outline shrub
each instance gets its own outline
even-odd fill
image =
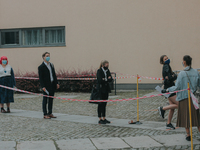
[[[58,80],[60,87],[61,88],[56,91],[65,92],[91,92],[92,87],[96,82],[96,80]],[[56,72],[57,76],[57,78],[76,78],[74,77],[81,78],[96,78],[96,70],[94,69],[87,70],[81,71],[80,69],[78,70],[69,71],[67,70],[60,70]],[[34,92],[36,93],[41,92],[41,88],[40,85],[39,80],[27,79],[16,79],[16,88],[24,90]],[[19,71],[15,73],[15,77],[33,77],[38,78],[38,74],[34,72],[29,72],[23,73]]]

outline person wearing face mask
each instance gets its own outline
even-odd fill
[[[174,81],[177,79],[177,75],[174,73],[172,71],[170,64],[170,60],[166,55],[162,55],[160,58],[160,64],[164,65],[163,66],[162,74],[164,81],[164,89],[166,89],[175,85]],[[168,106],[160,107],[158,109],[160,115],[164,120],[165,111],[168,110],[169,110],[168,120],[166,126],[167,129],[175,129],[175,128],[172,124],[171,122],[174,112],[175,109],[178,108],[178,102],[176,100],[176,95],[177,94],[173,93],[168,97],[169,104]]]
[[[111,92],[109,84],[109,82],[112,82],[113,80],[113,79],[111,75],[109,68],[108,70],[109,64],[110,63],[106,60],[102,61],[99,68],[97,72],[97,89],[99,92],[99,96],[101,100],[108,100],[109,92]],[[111,122],[106,119],[106,108],[107,102],[102,102],[98,104],[97,113],[98,111],[99,122],[97,123],[101,124],[104,124],[109,123]]]
[[[43,60],[43,63],[38,67],[39,79],[41,88],[42,86],[43,94],[45,95],[54,96],[55,90],[59,88],[59,86],[56,75],[54,65],[48,61],[50,61],[50,54],[49,52],[45,52],[42,56]],[[44,116],[44,120],[45,119],[57,118],[52,114],[53,104],[53,98],[43,97],[42,107]],[[48,113],[47,110],[47,104],[48,106]]]
[[[2,56],[0,60],[0,85],[2,85],[13,88],[16,84],[13,70],[11,66],[9,65],[8,64],[8,60],[6,56]],[[3,88],[0,87],[0,101],[1,113],[10,113],[10,103],[13,103],[14,102],[14,98],[13,97],[14,91],[12,90],[7,89]],[[6,103],[7,107],[7,111],[5,111],[4,107],[4,103]]]
[[[179,73],[175,86],[162,90],[162,93],[171,92],[179,90],[187,89],[188,87],[187,83],[189,82],[191,91],[194,93],[197,89],[197,87],[200,87],[200,76],[197,70],[192,68],[191,66],[192,64],[192,59],[189,55],[185,55],[183,58],[183,60],[182,65],[183,65],[185,69]],[[179,101],[177,118],[177,122],[176,126],[179,127],[183,127],[186,129],[187,137],[186,135],[186,140],[189,141],[191,140],[189,129],[190,125],[189,113],[188,98],[188,92],[187,90],[185,91],[179,92],[178,91],[176,100]],[[200,133],[200,120],[199,109],[196,110],[191,100],[191,108],[192,122],[192,126],[196,126]]]

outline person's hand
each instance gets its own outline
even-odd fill
[[[45,86],[44,88],[41,89],[45,92],[46,90]]]
[[[102,80],[105,80],[105,78],[102,78]]]
[[[166,77],[164,78],[168,80],[169,79],[167,75]]]
[[[61,88],[60,87],[58,83],[57,85],[57,89]]]
[[[160,91],[162,92],[160,93],[165,93],[170,92],[166,89],[164,89]]]
[[[111,76],[109,76],[108,79],[111,79]]]

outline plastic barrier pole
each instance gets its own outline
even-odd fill
[[[189,81],[188,84],[188,98],[189,108],[189,112],[190,124],[190,128],[191,142],[191,150],[193,150],[193,143],[192,130],[192,121],[191,108],[191,101],[190,94],[190,90]]]

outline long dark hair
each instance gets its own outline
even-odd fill
[[[164,64],[163,58],[167,55],[162,55],[160,58],[160,64]]]

